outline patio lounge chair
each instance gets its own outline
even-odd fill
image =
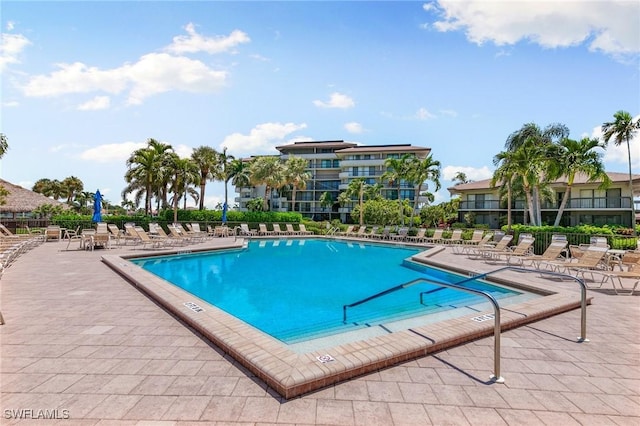
[[[336,236],[345,236],[350,234],[353,233],[354,225],[349,225],[344,232],[340,231],[335,233]]]
[[[299,231],[301,235],[311,235],[314,233],[312,232],[307,230],[305,224],[301,223],[299,225]]]
[[[373,226],[370,230],[369,232],[364,234],[364,237],[370,239],[375,237],[378,233],[379,226]]]
[[[546,266],[547,266],[556,272],[567,273],[569,274],[573,272],[577,276],[581,275],[584,277],[585,273],[590,273],[593,281],[593,272],[599,270],[607,270],[606,259],[607,247],[596,246],[592,246],[585,250],[581,258],[575,262],[570,261],[562,262],[541,262]]]
[[[604,283],[610,281],[612,285],[614,292],[619,295],[633,295],[640,282],[640,262],[630,266],[628,270],[616,271],[598,271],[595,273],[603,275],[599,285],[587,285],[588,288],[601,288]],[[622,281],[630,280],[631,282],[635,281],[632,288],[626,288]],[[620,288],[619,290],[616,285],[616,281]]]
[[[465,240],[464,239],[463,244],[474,245],[478,245],[482,240],[484,236],[484,230],[478,229],[477,229],[473,231],[472,236],[470,240]]]
[[[513,239],[513,236],[509,234],[503,236],[497,244],[493,245],[485,245],[472,248],[474,249],[468,253],[468,258],[490,257],[491,253],[498,252],[503,252],[509,245]]]
[[[135,231],[138,235],[142,244],[141,248],[145,249],[148,245],[152,248],[161,248],[166,244],[167,240],[159,236],[152,236],[147,233],[141,226],[135,226]]]
[[[410,230],[406,227],[401,227],[396,234],[391,234],[390,238],[395,241],[404,241],[408,234],[408,230]]]
[[[522,266],[522,259],[532,255],[533,244],[536,238],[524,238],[515,246],[507,248],[504,253],[495,253],[491,256],[495,258],[500,258],[505,257],[508,265],[510,265],[514,262],[518,265]]]
[[[366,227],[367,229],[366,225],[363,225],[359,227],[358,230],[347,235],[347,236],[356,237],[362,237],[365,235]]]
[[[545,250],[541,255],[533,255],[525,256],[520,259],[523,266],[527,262],[536,269],[540,269],[540,266],[545,262],[554,262],[558,260],[566,249],[567,241],[562,241],[558,240],[551,243]]]
[[[424,242],[427,243],[438,244],[442,243],[443,239],[443,229],[441,228],[436,228],[433,233],[432,236],[424,238]]]
[[[246,223],[241,223],[240,226],[235,228],[235,231],[236,235],[243,236],[252,236],[257,235],[257,231],[253,230],[250,229]]]
[[[286,231],[281,228],[279,223],[272,223],[273,231],[275,234],[276,235],[286,235],[288,234],[287,231]]]
[[[269,231],[264,223],[260,223],[259,226],[259,228],[258,235],[263,236],[267,236],[274,235],[275,233],[275,231]]]
[[[291,223],[287,223],[286,225],[285,223],[286,229],[286,231],[288,235],[300,235],[300,231],[296,231]]]
[[[425,238],[426,230],[426,228],[419,228],[415,236],[410,236],[408,235],[405,239],[410,242],[417,243],[423,242]]]
[[[488,233],[483,236],[481,240],[476,243],[472,244],[468,243],[466,244],[458,244],[452,245],[452,250],[454,254],[470,254],[475,248],[480,247],[484,247],[489,248],[494,246],[489,243],[493,237],[493,233]]]
[[[463,242],[462,235],[462,229],[454,229],[452,232],[451,236],[448,238],[444,238],[442,239],[442,243],[451,245],[456,244],[460,244]]]

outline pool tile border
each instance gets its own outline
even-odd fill
[[[154,275],[127,260],[141,254],[128,255],[104,255],[102,261],[173,314],[192,327],[258,377],[285,399],[289,399],[362,375],[443,350],[466,342],[493,335],[494,326],[493,321],[477,322],[470,318],[490,312],[481,312],[350,343],[338,345],[328,349],[300,354],[292,351],[283,343],[246,324],[221,310]],[[509,277],[501,282],[513,282],[530,290],[536,289],[546,296],[510,306],[508,310],[501,310],[501,330],[506,330],[580,307],[580,297],[578,292],[564,290],[537,280],[535,284],[512,273],[506,273]],[[417,256],[416,260],[442,267],[452,267],[433,260],[439,249],[430,253]],[[240,239],[232,244],[217,249],[241,248],[243,243]],[[190,302],[194,303],[205,309],[199,313],[184,304]],[[318,358],[329,354],[333,361],[322,363]],[[152,254],[174,254],[180,250]],[[493,365],[487,365],[487,370],[491,371]]]

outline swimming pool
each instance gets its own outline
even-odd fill
[[[400,363],[415,359],[468,342],[493,335],[495,330],[491,306],[475,305],[453,311],[467,311],[464,315],[450,318],[447,313],[424,315],[374,327],[368,327],[293,344],[286,344],[135,264],[131,260],[144,258],[157,260],[159,255],[182,254],[199,251],[241,250],[247,240],[231,238],[220,238],[186,248],[103,254],[101,261],[176,317],[221,351],[230,356],[273,390],[287,399],[291,398]],[[490,281],[509,287],[533,292],[534,298],[511,297],[500,301],[501,320],[500,325],[502,330],[521,326],[563,312],[581,308],[580,295],[573,286],[568,288],[535,275],[509,271],[492,274]],[[460,257],[441,247],[427,248],[423,247],[423,251],[412,257],[416,262],[444,270],[458,271],[465,277],[496,269],[490,265]],[[258,247],[271,245],[306,244],[301,241],[276,238],[258,241]],[[267,262],[277,269],[286,269],[287,265]],[[349,249],[360,247],[358,242],[346,243]],[[334,242],[330,237],[323,241]]]
[[[476,305],[480,305],[485,301],[480,297],[427,283],[421,283],[350,308],[345,322],[343,307],[417,278],[429,278],[450,283],[462,281],[465,277],[412,262],[408,260],[421,250],[409,247],[314,239],[289,240],[252,241],[243,249],[237,250],[163,256],[130,260],[135,264],[200,298],[285,343],[290,344],[354,330],[387,324],[409,318],[447,311],[449,317],[465,314]],[[465,286],[488,292],[498,300],[520,296],[522,292],[473,280]],[[421,304],[420,293],[426,292]]]

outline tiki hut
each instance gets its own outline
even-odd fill
[[[68,208],[67,204],[61,202],[32,191],[13,184],[0,178],[0,186],[4,187],[9,193],[5,198],[5,203],[0,206],[0,216],[3,220],[11,220],[21,218],[29,218],[33,216],[32,212],[37,208],[43,204],[60,205],[64,208]]]

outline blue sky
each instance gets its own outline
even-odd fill
[[[150,137],[172,145],[179,154],[189,156],[192,149],[205,144],[239,157],[277,152],[273,147],[301,140],[342,140],[369,145],[405,143],[432,148],[433,157],[442,163],[442,188],[435,202],[450,199],[446,188],[459,170],[475,181],[492,176],[492,157],[503,149],[506,137],[526,123],[568,125],[573,139],[600,136],[600,126],[620,110],[640,115],[640,4],[636,1],[559,1],[309,2],[125,1],[39,2],[2,0],[0,70],[2,79],[1,132],[7,136],[10,148],[0,163],[1,178],[29,188],[39,179],[81,178],[87,191],[100,190],[109,202],[120,203],[127,158]],[[603,154],[607,171],[628,172],[627,148],[610,146]],[[213,208],[224,197],[221,183],[207,184],[206,207]],[[640,136],[632,142],[633,172],[640,173]]]

